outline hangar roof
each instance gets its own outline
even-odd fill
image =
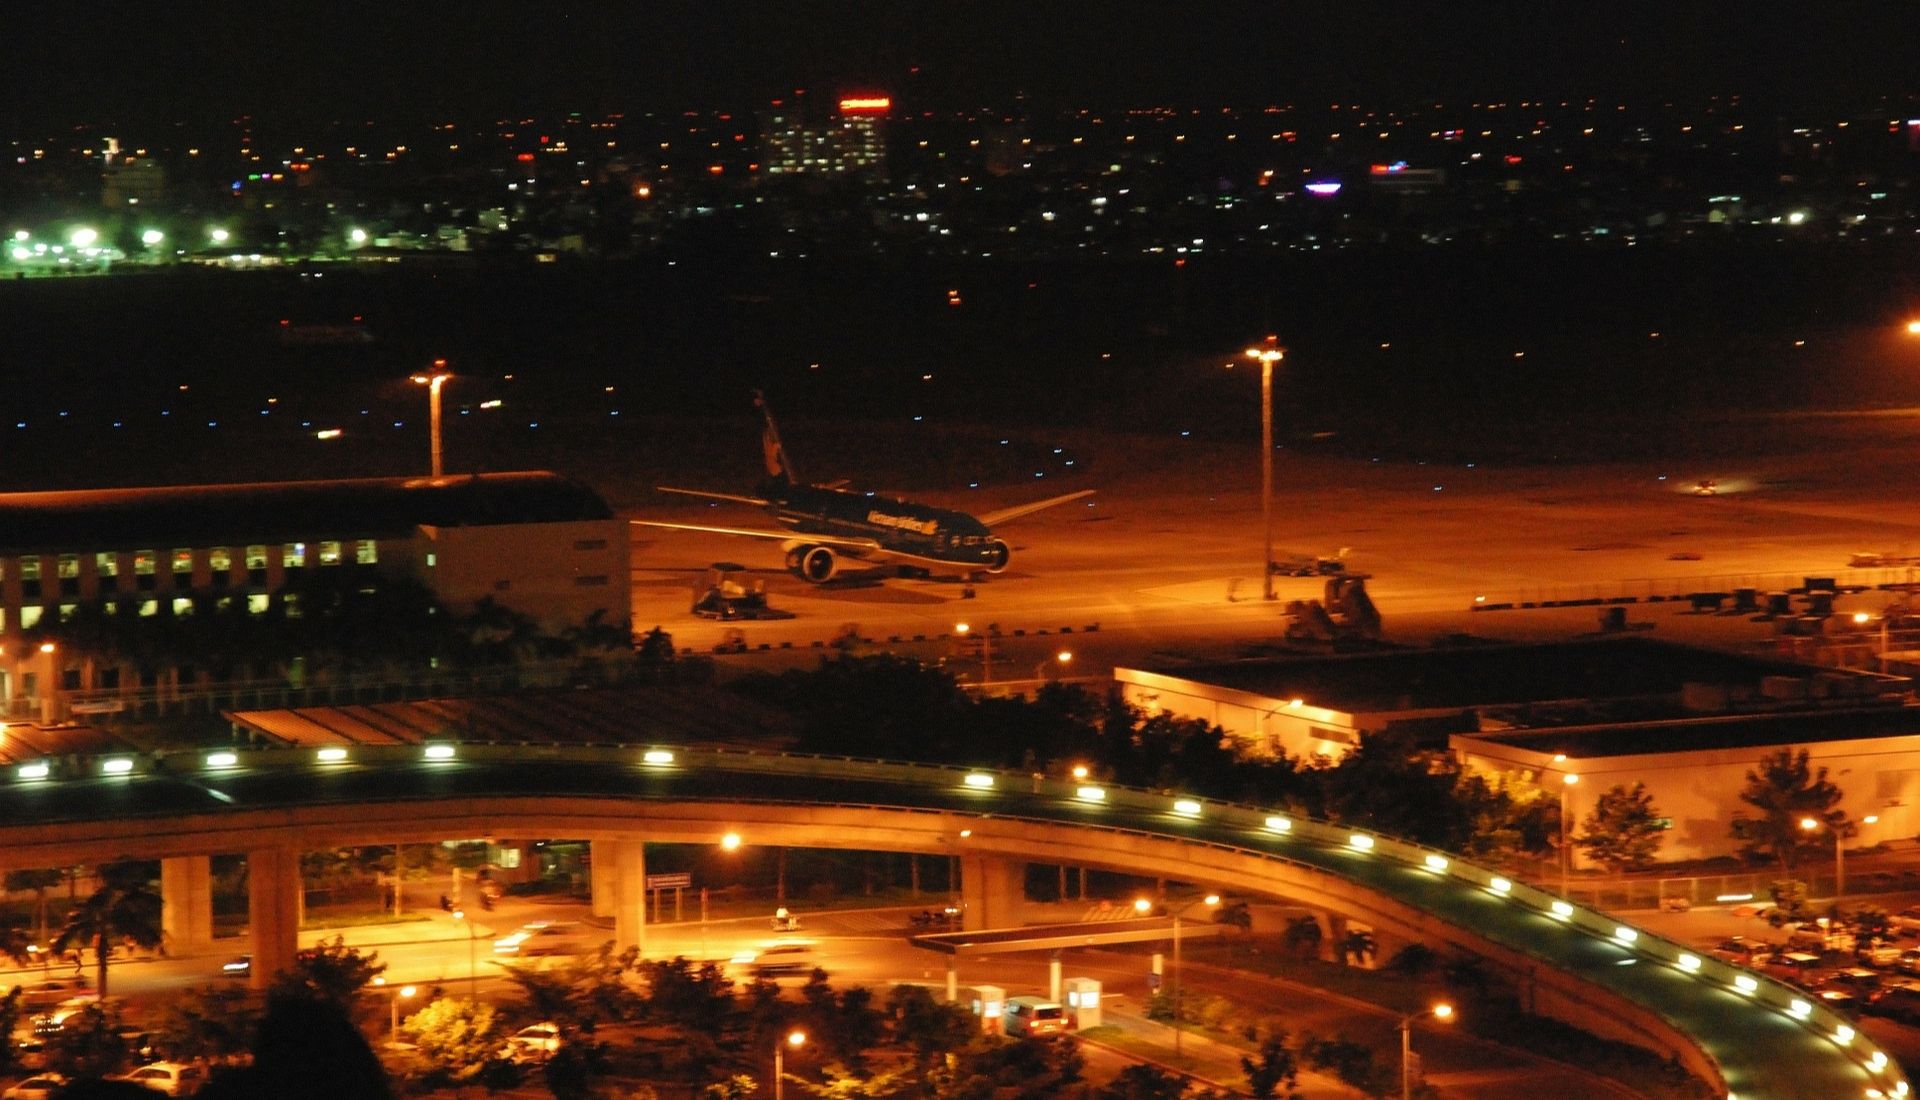
[[[1817,669],[1798,663],[1668,643],[1630,635],[1542,645],[1478,645],[1190,665],[1154,671],[1161,675],[1277,699],[1302,698],[1313,706],[1354,714],[1467,709],[1569,700],[1600,700],[1675,695],[1688,683],[1755,684],[1767,676],[1849,675],[1843,670]]]
[[[0,554],[80,552],[303,541],[327,538],[371,538],[409,536],[418,526],[455,527],[604,520],[613,516],[607,505],[585,485],[546,470],[425,478],[385,478],[108,489],[0,494]]]

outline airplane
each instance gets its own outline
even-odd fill
[[[753,398],[764,419],[762,446],[768,478],[752,496],[661,486],[658,491],[766,508],[779,528],[731,527],[633,520],[639,526],[778,540],[786,553],[785,566],[799,578],[818,584],[831,580],[840,569],[840,558],[903,563],[916,568],[957,568],[966,574],[999,574],[1008,568],[1012,554],[1009,544],[994,535],[992,528],[1027,515],[1089,496],[1094,490],[1082,490],[978,516],[844,488],[840,484],[818,485],[801,482],[787,457],[772,414],[763,396],[756,391]]]

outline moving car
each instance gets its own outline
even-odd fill
[[[1920,906],[1913,906],[1889,915],[1888,924],[1892,929],[1909,934],[1920,933]]]
[[[731,961],[746,968],[754,976],[768,976],[811,972],[817,965],[812,944],[781,944],[756,952],[747,952],[734,956]]]
[[[222,968],[223,974],[230,977],[248,977],[251,973],[251,954],[242,954],[223,963]]]
[[[535,921],[508,935],[494,941],[494,954],[527,957],[582,954],[590,948],[586,932],[579,925],[569,922]]]
[[[60,1074],[42,1073],[28,1078],[10,1087],[4,1093],[0,1093],[0,1100],[48,1100],[59,1092],[67,1083],[67,1079]]]
[[[1065,1029],[1065,1013],[1061,1005],[1038,997],[1018,996],[1009,999],[1004,1006],[1002,1023],[1005,1033],[1010,1036],[1048,1037],[1060,1035]]]
[[[1887,989],[1863,1007],[1865,1013],[1884,1017],[1908,1024],[1920,1024],[1920,989],[1911,985],[1903,984]]]
[[[168,1096],[193,1096],[205,1083],[205,1073],[199,1067],[170,1062],[156,1062],[110,1079],[125,1081]]]

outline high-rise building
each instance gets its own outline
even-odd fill
[[[823,117],[800,101],[778,101],[760,116],[766,174],[773,176],[844,176],[849,175],[884,176],[886,156],[884,124],[892,103],[886,96],[842,97],[831,115]]]

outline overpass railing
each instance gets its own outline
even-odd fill
[[[243,748],[44,758],[12,767],[8,781],[12,786],[84,779],[191,776],[204,782],[243,769],[325,769],[478,765],[560,760],[665,773],[708,770],[844,780],[863,779],[912,787],[969,792],[990,816],[1056,823],[1061,819],[990,808],[996,794],[1030,794],[1060,799],[1085,811],[1078,825],[1158,837],[1189,835],[1195,844],[1325,869],[1324,865],[1287,858],[1287,845],[1306,844],[1359,859],[1384,859],[1540,914],[1574,932],[1612,943],[1635,960],[1658,964],[1784,1017],[1858,1066],[1886,1097],[1907,1097],[1910,1088],[1895,1064],[1844,1017],[1801,990],[1717,958],[1439,850],[1373,832],[1268,809],[1165,791],[1059,778],[1043,774],[936,764],[911,764],[860,757],[733,750],[690,750],[675,746],[583,745],[448,741],[415,745]],[[1098,820],[1106,807],[1163,817],[1167,827],[1154,833]],[[1237,836],[1262,838],[1271,848],[1207,838],[1205,826],[1220,827]],[[1555,961],[1536,947],[1509,945],[1549,964]],[[1702,1049],[1703,1064],[1719,1064]],[[803,795],[786,801],[823,802]]]

